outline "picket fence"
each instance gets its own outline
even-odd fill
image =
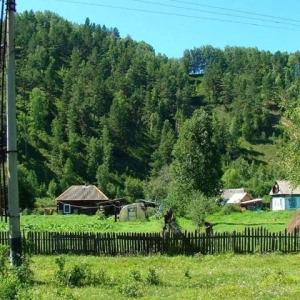
[[[120,255],[139,255],[160,254],[177,255],[209,254],[213,254],[229,252],[240,253],[264,253],[271,252],[296,253],[300,251],[300,234],[297,232],[291,233],[285,232],[272,233],[263,228],[246,228],[243,232],[219,233],[218,232],[209,234],[194,232],[185,232],[181,235],[154,233],[123,233],[63,232],[22,232],[22,238],[25,245],[24,250],[33,254],[43,255],[64,254],[103,255],[111,256]],[[0,244],[8,245],[9,241],[7,232],[0,232]]]

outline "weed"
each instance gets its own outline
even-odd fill
[[[123,295],[127,297],[137,298],[142,296],[141,289],[139,285],[135,282],[129,279],[127,281],[122,284],[118,286],[118,291]]]
[[[136,281],[142,281],[142,279],[140,271],[136,270],[131,270],[130,273],[130,277],[131,277]]]
[[[3,276],[0,281],[0,300],[2,300],[15,299],[18,293],[18,291],[22,288],[18,279],[14,274],[10,273],[6,275],[8,276]]]
[[[191,278],[189,269],[186,269],[184,275],[186,278],[190,279]]]
[[[155,269],[150,268],[149,271],[149,273],[146,278],[147,283],[153,285],[158,285],[160,284],[160,280],[158,275],[155,270]]]
[[[236,204],[226,204],[221,210],[221,214],[224,215],[230,215],[230,214],[239,212],[240,213],[242,212],[241,209],[240,205]]]
[[[7,272],[8,268],[8,263],[7,265],[8,259],[8,251],[9,251],[7,246],[1,245],[0,246],[0,275],[3,275]]]
[[[60,285],[66,285],[72,287],[77,287],[91,285],[100,285],[105,284],[109,282],[109,278],[106,274],[104,270],[101,270],[95,273],[93,273],[90,266],[86,264],[81,264],[83,265],[77,264],[73,265],[70,269],[65,269],[66,260],[64,256],[60,256],[55,259],[56,265],[57,263],[58,269],[55,273],[55,277],[54,281]]]
[[[92,274],[92,278],[90,280],[91,283],[94,284],[101,285],[110,284],[111,280],[107,273],[104,269],[97,270],[95,274]]]

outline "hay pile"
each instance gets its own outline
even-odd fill
[[[297,231],[300,231],[300,209],[297,209],[295,213],[290,220],[286,228],[288,230],[286,231],[290,233],[294,232],[295,228],[296,228]]]

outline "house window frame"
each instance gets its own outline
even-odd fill
[[[71,205],[69,204],[63,204],[63,213],[66,214],[71,214]]]

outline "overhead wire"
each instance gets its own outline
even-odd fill
[[[202,12],[213,14],[222,15],[231,17],[247,19],[252,20],[267,22],[272,23],[288,25],[295,26],[300,26],[300,24],[295,24],[278,21],[270,20],[263,19],[254,17],[250,17],[235,15],[227,13],[218,12],[205,10],[187,7],[172,5],[159,3],[150,1],[142,0],[131,0],[137,2],[150,4],[162,6],[166,7],[177,8],[187,10]],[[193,3],[184,2],[184,3],[191,4]],[[177,1],[180,2],[182,1]]]
[[[176,0],[167,0],[173,2],[174,2],[187,4],[199,6],[207,7],[216,9],[225,10],[229,11],[242,13],[252,15],[262,16],[265,17],[272,18],[289,21],[295,22],[299,22],[300,24],[300,20],[296,20],[287,18],[283,18],[278,16],[274,16],[270,15],[257,13],[240,10],[231,9],[223,7],[213,6],[201,4],[199,3],[191,2]]]
[[[53,0],[56,1],[77,4],[93,6],[108,8],[126,10],[131,11],[135,11],[149,13],[175,16],[189,18],[197,19],[201,19],[215,21],[230,23],[247,25],[259,27],[264,27],[268,28],[281,29],[295,31],[300,31],[300,29],[269,25],[252,23],[239,21],[214,18],[202,16],[196,16],[179,13],[165,12],[153,10],[145,9],[132,8],[120,6],[116,6],[96,3],[87,2],[71,0]],[[290,24],[288,25],[295,26],[299,26],[295,24]],[[291,20],[289,21],[293,21],[297,22],[299,21]],[[153,2],[149,2],[147,3],[152,3],[153,5]],[[134,1],[138,1],[139,0],[132,0]],[[140,0],[141,3],[143,1],[141,0]],[[268,20],[264,21],[265,22]]]

